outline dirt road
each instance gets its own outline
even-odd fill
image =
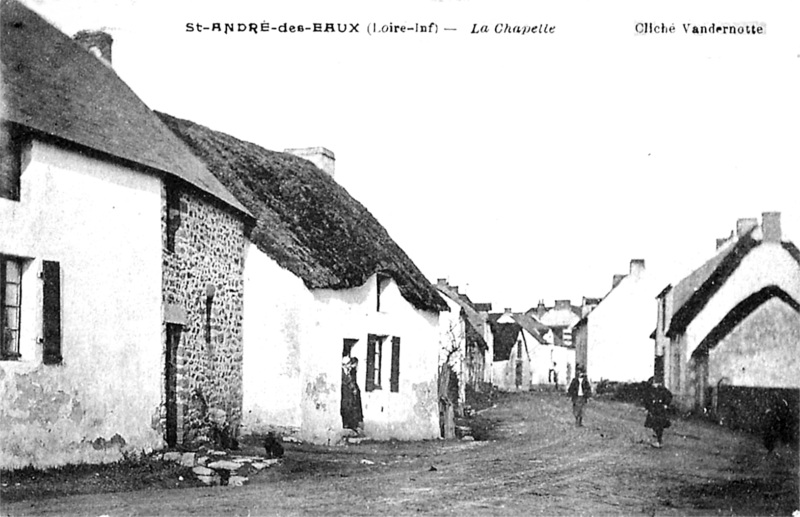
[[[560,394],[544,392],[504,396],[481,416],[497,421],[493,440],[471,442],[369,443],[339,447],[315,447],[289,444],[283,465],[254,476],[246,486],[147,491],[67,497],[2,505],[3,512],[12,515],[365,515],[451,514],[472,515],[789,515],[798,508],[798,454],[784,444],[768,455],[757,438],[697,421],[678,421],[666,432],[664,449],[652,449],[648,432],[643,426],[644,410],[629,404],[598,400],[590,401],[582,428],[574,428],[568,399]]]

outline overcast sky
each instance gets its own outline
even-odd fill
[[[800,35],[796,2],[611,2],[385,1],[381,2],[81,0],[24,0],[64,32],[103,28],[114,36],[113,62],[118,75],[152,108],[192,120],[274,150],[323,145],[336,153],[336,180],[372,212],[430,280],[445,277],[464,288],[473,300],[522,311],[543,300],[605,296],[614,273],[627,273],[631,258],[645,258],[648,272],[666,286],[713,254],[715,239],[729,234],[739,217],[760,217],[763,211],[782,211],[784,234],[800,240]],[[756,21],[765,24],[766,36],[686,35],[682,25]],[[215,23],[270,23],[270,33],[187,32],[186,23]],[[284,23],[310,26],[314,23],[358,24],[358,34],[279,33],[273,29]],[[437,23],[438,34],[366,34],[370,24],[426,24]],[[496,24],[556,26],[554,34],[495,34]],[[636,22],[675,23],[675,34],[635,34]],[[471,34],[474,24],[488,26],[488,34]]]

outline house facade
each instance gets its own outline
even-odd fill
[[[616,382],[642,382],[653,376],[654,367],[653,344],[649,337],[655,321],[651,308],[654,295],[652,284],[646,276],[644,260],[635,259],[630,262],[629,275],[615,275],[612,284],[612,290],[589,312],[574,325],[572,335],[575,346],[576,363],[586,369],[587,377],[593,382],[604,380]]]
[[[655,333],[656,357],[663,365],[663,377],[666,385],[675,395],[676,403],[684,410],[711,411],[722,418],[726,411],[744,413],[754,408],[739,407],[741,401],[753,394],[770,398],[771,394],[800,389],[800,364],[796,346],[800,339],[800,253],[793,243],[783,238],[779,213],[764,213],[760,226],[757,219],[739,219],[735,236],[717,241],[718,247],[713,257],[686,277],[662,290],[657,299],[657,323]],[[725,397],[738,390],[740,397]]]
[[[536,340],[534,336],[514,319],[511,309],[506,309],[503,314],[492,314],[490,318],[494,344],[494,359],[492,364],[493,374],[493,385],[503,391],[529,391],[531,387],[533,370],[530,348]]]
[[[174,412],[176,426],[184,399],[177,395],[175,412],[169,411],[167,326],[171,318],[185,327],[196,318],[193,300],[202,294],[179,272],[171,276],[170,258],[165,249],[169,191],[178,184],[187,214],[174,242],[183,247],[186,237],[201,238],[191,218],[210,219],[189,196],[206,200],[226,223],[222,232],[227,243],[242,242],[247,212],[118,77],[106,63],[15,0],[2,0],[0,54],[3,68],[0,104],[2,158],[0,177],[0,273],[2,314],[0,340],[0,466],[7,469],[31,465],[38,467],[118,459],[124,450],[151,450],[167,444],[167,422]],[[186,340],[175,339],[176,379],[181,383],[196,371]],[[222,289],[234,289],[235,279],[222,281],[216,269],[233,267],[236,245],[223,256],[209,260],[208,283],[219,281]],[[217,320],[217,327],[233,334],[237,325]],[[226,294],[217,299],[226,304],[236,294]],[[211,403],[222,403],[222,397],[210,396]],[[214,244],[215,235],[203,245]]]
[[[314,153],[303,152],[302,158],[289,153],[274,152],[185,120],[159,113],[159,117],[258,218],[245,246],[243,340],[243,405],[242,432],[246,434],[277,430],[316,443],[335,444],[347,433],[343,416],[346,393],[343,363],[353,370],[360,394],[361,432],[372,439],[419,439],[439,437],[437,378],[439,351],[439,313],[448,307],[433,287],[371,214],[332,179],[332,170],[323,171],[306,158],[332,168],[332,159],[313,160]]]
[[[456,402],[461,409],[466,402],[466,393],[467,387],[475,391],[481,391],[486,383],[486,357],[489,347],[483,330],[488,330],[487,316],[480,313],[467,295],[459,292],[458,286],[452,286],[444,279],[438,279],[436,286],[451,310],[440,313],[440,363],[447,362],[454,373],[458,381]],[[492,332],[487,332],[490,341]]]

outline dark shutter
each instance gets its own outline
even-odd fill
[[[367,360],[366,373],[365,390],[369,392],[375,389],[374,379],[375,375],[375,356],[377,336],[369,334],[368,336],[367,349]]]
[[[15,201],[19,201],[19,197],[21,166],[21,148],[19,144],[19,140],[11,126],[5,123],[0,123],[0,197]]]
[[[58,364],[62,362],[61,347],[62,338],[61,331],[61,318],[60,263],[53,261],[43,261],[43,363],[48,364]]]
[[[391,371],[390,384],[390,392],[399,392],[399,372],[400,350],[400,337],[394,336],[392,339]]]

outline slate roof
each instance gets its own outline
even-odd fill
[[[4,120],[23,126],[35,134],[51,137],[133,164],[178,178],[245,214],[249,214],[247,210],[157,118],[111,68],[27,7],[14,0],[0,0],[0,82],[2,93],[0,100],[0,114]]]
[[[522,313],[513,313],[512,318],[523,328],[527,331],[541,344],[547,344],[547,341],[543,337],[543,333],[549,332],[549,328],[536,320],[532,316]]]
[[[379,273],[391,276],[396,282],[403,297],[416,308],[436,312],[449,310],[447,305],[433,286],[369,211],[332,178],[309,161],[291,154],[272,151],[193,122],[158,113],[160,118],[192,151],[206,166],[258,219],[250,237],[258,248],[301,279],[309,289],[344,289],[363,285],[373,274]]]

